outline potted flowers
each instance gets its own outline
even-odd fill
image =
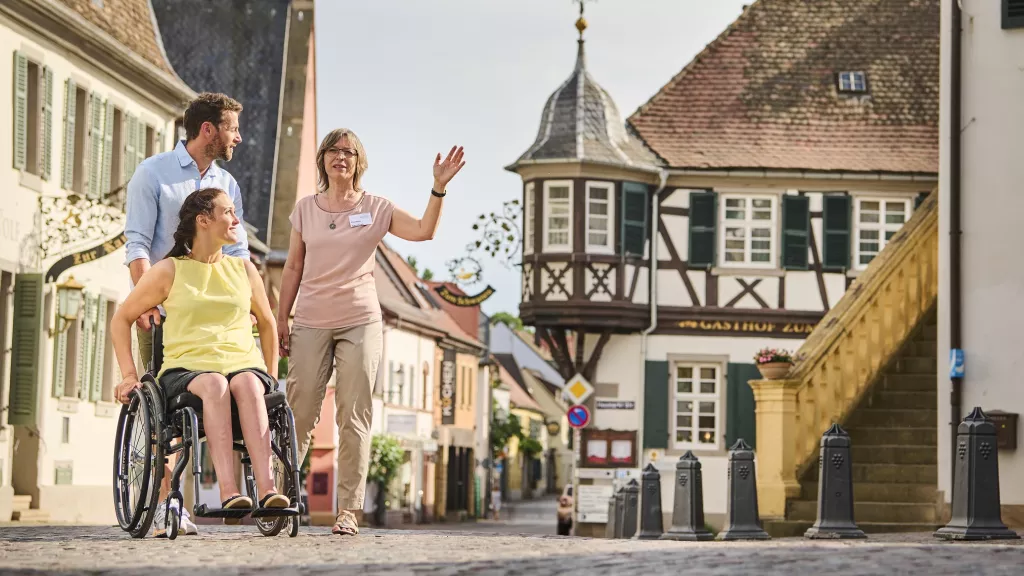
[[[789,351],[772,348],[763,348],[756,353],[754,357],[755,364],[764,378],[770,380],[783,378],[793,366],[793,359]]]

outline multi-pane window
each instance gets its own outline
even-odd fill
[[[534,190],[534,183],[526,183],[525,190],[525,204],[523,229],[524,254],[532,254],[534,249],[535,212],[536,200]]]
[[[568,181],[550,181],[544,183],[544,212],[543,247],[544,251],[558,252],[559,251],[572,251],[572,183]]]
[[[722,246],[722,257],[724,266],[749,265],[763,267],[773,266],[775,243],[775,199],[771,197],[737,196],[725,196],[722,212],[723,223]]]
[[[721,429],[720,415],[721,367],[715,364],[678,363],[674,365],[674,384],[672,408],[673,440],[675,448],[706,448],[713,449],[717,447]]]
[[[853,71],[848,72],[840,72],[838,76],[839,92],[867,92],[865,72]]]
[[[858,268],[864,268],[878,255],[887,243],[905,223],[909,217],[910,209],[910,200],[858,199],[856,203],[856,218],[857,228],[855,261]]]
[[[611,253],[614,251],[613,238],[613,226],[614,214],[613,203],[614,189],[611,183],[588,183],[586,187],[587,196],[586,209],[586,243],[587,251]]]

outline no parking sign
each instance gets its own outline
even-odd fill
[[[576,429],[584,428],[589,422],[590,418],[590,414],[587,408],[583,405],[574,405],[568,409],[567,414],[568,423],[572,427]]]

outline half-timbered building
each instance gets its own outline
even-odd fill
[[[938,180],[938,2],[758,0],[624,123],[611,97],[587,72],[581,16],[576,67],[544,104],[536,140],[508,169],[522,176],[524,205],[521,318],[545,339],[567,381],[578,373],[596,388],[586,403],[594,414],[581,443],[581,483],[601,483],[589,468],[625,468],[629,478],[651,461],[668,477],[680,455],[689,449],[703,461],[705,480],[704,503],[709,522],[721,526],[726,510],[726,457],[728,447],[740,437],[756,447],[753,393],[746,382],[760,377],[752,359],[759,347],[797,348],[909,219]],[[671,510],[672,484],[662,482],[665,511]],[[583,524],[577,533],[600,532],[604,527]]]

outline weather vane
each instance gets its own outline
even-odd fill
[[[593,2],[597,0],[571,0],[579,5],[579,17],[576,23],[576,27],[580,35],[581,41],[583,33],[587,26],[587,23],[584,17],[584,12],[585,4],[589,2]]]

